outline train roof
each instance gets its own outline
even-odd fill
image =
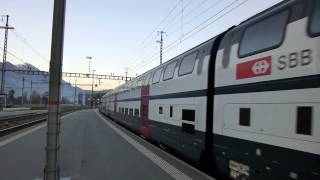
[[[154,70],[159,68],[165,66],[171,62],[173,62],[175,60],[179,59],[186,54],[187,54],[192,51],[199,48],[206,46],[211,43],[213,44],[214,41],[216,37],[220,35],[220,34],[206,41],[201,43],[194,47],[176,56],[167,61],[162,64],[155,67],[147,71],[140,75],[125,83],[115,88],[111,91],[110,90],[110,94],[108,92],[107,95],[114,94],[112,93],[122,91],[128,90],[126,88],[128,85],[130,88],[130,84],[154,71]]]

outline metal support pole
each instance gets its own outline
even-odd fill
[[[22,80],[22,94],[21,98],[22,96],[21,101],[21,105],[25,104],[24,103],[24,83],[25,79],[23,75]]]
[[[162,64],[162,58],[163,44],[163,38],[162,33],[161,31],[161,36],[160,43],[161,41],[160,46],[160,64]]]
[[[92,80],[92,85],[91,96],[90,101],[91,99],[91,108],[93,108],[93,98],[94,84],[94,76],[95,70],[91,70],[93,71]]]
[[[13,27],[9,27],[9,15],[6,15],[6,24],[3,28],[1,25],[0,29],[5,29],[4,47],[3,48],[3,58],[1,74],[1,80],[0,95],[4,97],[2,98],[0,98],[0,111],[3,111],[3,107],[4,107],[6,102],[5,101],[6,98],[4,94],[5,84],[5,78],[6,60],[7,50],[8,34],[8,30],[10,29],[14,29]]]
[[[32,87],[33,83],[31,79],[30,84],[30,99],[29,97],[30,101],[29,104],[31,109],[32,103]]]
[[[60,87],[62,76],[63,49],[64,30],[65,18],[65,14],[66,0],[55,0],[54,3],[53,24],[52,29],[51,56],[50,62],[49,83],[49,98],[48,105],[49,103],[48,114],[47,128],[46,159],[44,171],[44,180],[59,180],[59,164],[58,160],[59,144],[60,122],[60,110],[59,106],[60,100]]]
[[[91,68],[90,70],[91,66],[91,62],[92,58],[91,56],[88,56],[85,58],[89,60],[89,70],[88,74],[91,74]]]
[[[74,95],[74,105],[76,105],[76,101],[77,87],[77,78],[75,81]]]
[[[91,57],[89,60],[89,75],[91,71],[91,69],[90,71],[91,65]]]
[[[162,64],[162,60],[163,46],[163,34],[165,34],[167,33],[163,31],[159,31],[158,34],[160,34],[160,40],[156,42],[160,43],[160,64]]]
[[[126,67],[125,70],[125,82],[129,81],[128,80],[128,69],[130,68]]]

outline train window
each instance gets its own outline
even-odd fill
[[[159,108],[159,114],[163,114],[163,107],[161,105]]]
[[[290,11],[286,10],[277,14],[259,21],[249,26],[244,30],[240,44],[239,53],[240,57],[252,55],[261,52],[265,51],[270,50],[279,46],[280,46],[284,38],[289,12]]]
[[[125,114],[128,115],[128,108],[125,108]]]
[[[244,126],[250,126],[251,110],[250,108],[240,108],[239,113],[239,125]]]
[[[196,52],[191,53],[183,58],[180,64],[179,71],[178,73],[180,77],[181,76],[192,73],[194,68],[196,59],[197,57],[198,51],[194,51]]]
[[[150,74],[149,74],[145,76],[144,83],[142,84],[147,85],[149,84]]]
[[[162,68],[159,69],[154,72],[154,73],[152,81],[153,85],[155,83],[158,83],[160,81],[161,71],[162,73]]]
[[[134,117],[135,116],[139,117],[139,109],[135,109],[134,113]]]
[[[207,53],[208,49],[208,46],[205,47],[201,49],[201,54],[199,56],[199,60],[197,68],[197,75],[200,75],[202,72],[203,65],[204,59],[206,55],[208,52]]]
[[[135,87],[136,85],[136,80],[132,80],[132,83],[131,81],[129,89],[131,89]]]
[[[140,87],[141,86],[142,86],[144,78],[145,77],[140,77],[137,82],[136,86]]]
[[[195,120],[195,110],[183,109],[182,112],[182,120],[189,121],[190,121],[194,122]]]
[[[319,35],[320,33],[320,1],[318,0],[313,1],[315,2],[314,7],[313,5],[314,9],[312,13],[311,20],[311,22],[309,28],[311,34],[315,35]]]
[[[131,109],[133,108],[129,109],[129,115],[132,116],[133,116],[133,109]]]
[[[235,31],[230,31],[232,32],[228,32],[228,33],[224,38],[225,43],[224,41],[225,46],[224,44],[223,56],[222,63],[222,67],[226,69],[226,67],[227,69],[230,63],[230,57],[231,53],[232,45],[234,39]]]
[[[195,130],[194,124],[193,123],[195,120],[195,110],[183,109],[182,110],[182,120],[184,121],[188,121],[188,123],[186,123],[182,122],[182,131],[192,134],[194,134]]]
[[[175,69],[177,62],[178,61],[175,61],[167,65],[165,69],[164,74],[163,80],[168,80],[173,78]]]
[[[120,106],[118,112],[122,113],[121,112],[121,109]]]
[[[173,117],[173,106],[170,106],[170,117]]]
[[[297,134],[310,135],[312,134],[312,107],[306,106],[299,106],[301,107],[297,107],[297,121],[296,132]]]

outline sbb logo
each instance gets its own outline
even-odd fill
[[[263,60],[259,61],[255,62],[255,63],[252,67],[252,69],[251,69],[254,74],[262,74],[267,72],[270,66],[268,62],[266,60]]]
[[[266,57],[249,61],[243,63],[237,64],[236,71],[236,80],[249,78],[260,76],[270,75],[272,72],[272,65],[271,56],[267,57]]]

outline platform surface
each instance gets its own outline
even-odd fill
[[[74,180],[101,180],[105,179],[120,180],[144,180],[197,179],[213,179],[175,158],[139,137],[124,129],[93,110],[82,110],[62,117],[60,163],[61,177],[65,177]],[[0,168],[1,180],[22,180],[42,178],[45,159],[45,140],[46,124],[44,123],[21,131],[7,137],[0,138]]]

